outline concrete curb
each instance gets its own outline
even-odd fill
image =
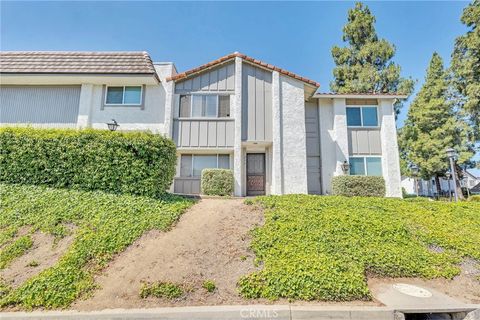
[[[310,319],[321,320],[325,319],[336,320],[392,320],[399,319],[397,310],[388,307],[356,306],[306,306],[284,305],[236,305],[232,306],[212,306],[155,308],[147,309],[108,309],[100,311],[85,312],[73,311],[45,311],[0,313],[0,319],[4,320],[31,319],[54,319],[63,320],[92,319],[152,319],[213,320],[217,319],[234,320],[256,319],[269,320],[291,320]],[[472,305],[461,311],[471,311],[480,308],[480,305]],[[445,309],[432,312],[452,312],[461,310],[449,310]],[[415,310],[419,313],[423,310]]]

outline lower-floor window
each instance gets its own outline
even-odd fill
[[[226,169],[230,169],[230,154],[216,154],[206,155],[186,154],[182,154],[180,164],[180,177],[200,177],[203,169],[217,168]]]
[[[349,157],[350,167],[350,175],[359,175],[378,176],[382,176],[381,157]]]

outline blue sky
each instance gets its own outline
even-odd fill
[[[1,1],[1,50],[144,50],[150,53],[154,61],[173,61],[179,71],[191,68],[232,52],[238,51],[320,82],[322,92],[329,91],[329,84],[332,79],[333,62],[330,51],[333,45],[342,45],[342,28],[346,21],[348,10],[355,2],[129,2],[23,2]],[[437,51],[448,66],[455,38],[467,31],[460,21],[462,10],[469,3],[464,1],[420,2],[366,2],[376,17],[377,34],[395,44],[397,51],[394,61],[402,65],[402,74],[418,80],[417,89],[421,86],[426,68],[433,52]],[[403,124],[408,106],[408,102],[399,118],[399,126]]]

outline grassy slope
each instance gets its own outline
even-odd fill
[[[262,270],[244,277],[239,282],[240,292],[246,297],[254,298],[258,297],[275,298],[338,300],[369,299],[370,295],[366,283],[366,273],[394,277],[400,276],[443,277],[450,278],[459,273],[458,264],[463,256],[480,260],[480,204],[475,202],[457,204],[422,201],[410,201],[397,199],[328,197],[290,195],[282,196],[261,197],[254,200],[267,208],[265,225],[255,230],[252,246],[259,260],[264,264]],[[429,249],[429,245],[441,246],[445,251],[438,253]]]
[[[3,249],[0,253],[0,257],[12,255],[4,252],[9,248],[16,231],[23,226],[32,226],[32,231],[37,230],[50,233],[58,237],[64,236],[68,231],[67,224],[76,225],[74,243],[57,264],[34,277],[15,290],[7,290],[5,285],[0,286],[0,302],[1,306],[16,305],[26,308],[42,307],[47,308],[66,307],[79,297],[87,293],[94,287],[93,274],[105,265],[117,253],[123,250],[146,231],[151,229],[168,230],[184,210],[191,205],[192,201],[181,197],[166,195],[161,199],[124,195],[116,195],[99,192],[87,192],[29,186],[21,186],[0,184],[0,245]]]

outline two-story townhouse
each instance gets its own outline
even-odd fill
[[[171,191],[178,193],[195,194],[200,193],[200,175],[203,168],[230,168],[234,172],[236,196],[299,193],[330,194],[332,176],[344,174],[382,175],[386,182],[387,196],[401,197],[399,160],[393,104],[401,95],[377,94],[317,94],[319,84],[290,72],[239,53],[231,54],[183,73],[177,73],[173,63],[153,63],[146,52],[2,52],[0,56],[0,125],[29,125],[42,127],[107,128],[106,123],[114,119],[119,123],[121,130],[149,130],[171,137],[177,145],[178,161],[177,172]],[[348,172],[343,171],[345,162],[351,166]]]

